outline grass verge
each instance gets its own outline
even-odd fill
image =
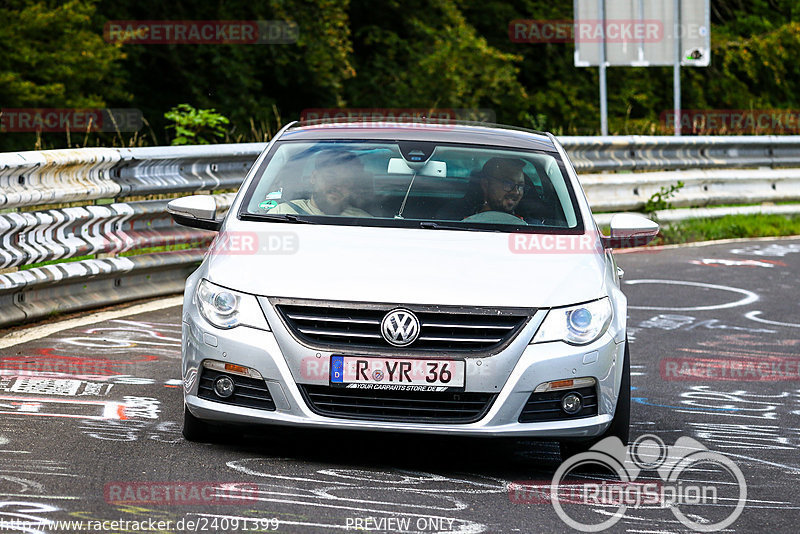
[[[718,218],[686,220],[663,225],[658,237],[653,241],[653,245],[662,245],[737,238],[764,237],[772,237],[800,235],[800,215],[787,216],[777,215],[757,214],[759,215],[730,215]]]
[[[201,243],[196,242],[194,243],[180,243],[169,245],[137,249],[120,253],[116,257],[127,257],[140,255],[174,251],[186,250],[200,247]],[[20,266],[18,270],[27,270],[49,265],[60,264],[107,257],[102,255],[84,255],[65,259],[51,260],[30,264]],[[202,246],[207,247],[207,245]]]

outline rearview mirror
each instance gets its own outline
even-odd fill
[[[194,195],[171,200],[167,205],[167,211],[176,223],[184,226],[215,231],[219,231],[222,221],[216,219],[217,206],[214,197],[210,195]]]
[[[444,178],[447,174],[447,166],[446,162],[433,160],[429,160],[416,171],[417,176],[441,177]],[[387,171],[390,174],[406,174],[410,175],[414,173],[414,169],[405,161],[401,158],[390,158]]]
[[[644,246],[655,238],[659,230],[659,225],[647,218],[639,215],[631,214],[617,214],[612,217],[610,224],[610,236],[602,236],[602,240],[604,248],[626,248],[640,246]]]

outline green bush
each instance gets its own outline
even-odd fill
[[[217,113],[215,109],[196,109],[188,104],[180,104],[164,114],[164,118],[174,123],[167,128],[174,128],[176,136],[171,140],[171,145],[186,145],[209,144],[225,137],[225,127],[230,123],[229,119],[221,114]]]
[[[679,190],[683,188],[685,184],[681,181],[678,181],[677,184],[671,185],[669,187],[663,186],[646,201],[643,211],[653,218],[656,211],[671,209],[673,205],[669,201]]]

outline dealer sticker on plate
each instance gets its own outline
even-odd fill
[[[363,389],[386,389],[416,391],[445,391],[451,388],[463,388],[465,380],[465,362],[461,360],[440,360],[400,359],[334,355],[331,358],[331,385]]]

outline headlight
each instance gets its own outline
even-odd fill
[[[198,284],[195,296],[195,300],[201,315],[213,326],[224,329],[229,329],[241,325],[245,325],[260,329],[269,330],[267,322],[255,296],[242,293],[216,285],[204,279]]]
[[[571,307],[551,309],[531,342],[538,343],[554,341],[562,341],[575,345],[582,345],[590,343],[596,340],[608,329],[612,316],[612,311],[609,299],[606,297],[599,300]]]

